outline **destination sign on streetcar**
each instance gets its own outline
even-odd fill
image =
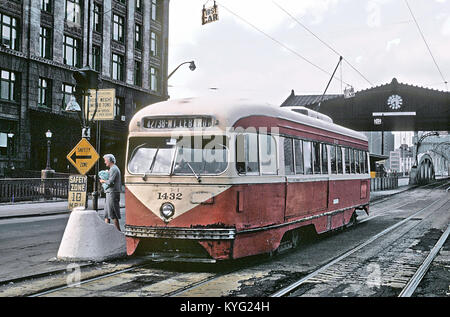
[[[156,118],[143,118],[143,127],[149,129],[163,129],[186,128],[205,128],[213,126],[213,117],[174,117]]]

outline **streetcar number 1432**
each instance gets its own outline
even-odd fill
[[[164,193],[158,192],[158,200],[181,200],[182,198],[182,193]]]

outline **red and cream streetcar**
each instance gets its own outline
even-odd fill
[[[353,224],[356,219],[356,210],[363,209],[368,213],[370,189],[369,158],[367,138],[362,134],[334,124],[330,118],[305,108],[282,108],[244,100],[237,100],[192,98],[162,102],[147,107],[138,112],[130,122],[125,176],[126,196],[126,225],[127,253],[131,255],[138,251],[149,252],[155,255],[170,253],[207,261],[228,260],[275,251],[286,246],[295,246],[305,228],[314,228],[318,234]]]

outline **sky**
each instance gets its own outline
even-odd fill
[[[198,68],[191,72],[187,64],[180,68],[169,80],[169,94],[172,99],[199,96],[215,96],[242,97],[260,100],[278,106],[287,98],[293,89],[296,94],[322,94],[339,60],[341,54],[345,60],[338,69],[327,93],[341,93],[349,84],[357,91],[388,83],[395,77],[400,82],[441,90],[448,90],[444,82],[450,80],[450,0],[365,0],[216,0],[219,8],[219,21],[201,25],[202,6],[211,7],[215,1],[197,0],[171,0],[169,14],[169,73],[181,63],[193,60]],[[434,62],[406,4],[411,8],[434,58]]]

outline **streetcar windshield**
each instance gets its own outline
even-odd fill
[[[174,138],[166,137],[140,137],[130,138],[129,145],[128,170],[132,174],[140,174],[147,175],[151,174],[160,175],[208,175],[219,174],[225,171],[228,165],[228,148],[227,144],[228,140],[225,136],[204,136],[192,137],[187,137]]]

